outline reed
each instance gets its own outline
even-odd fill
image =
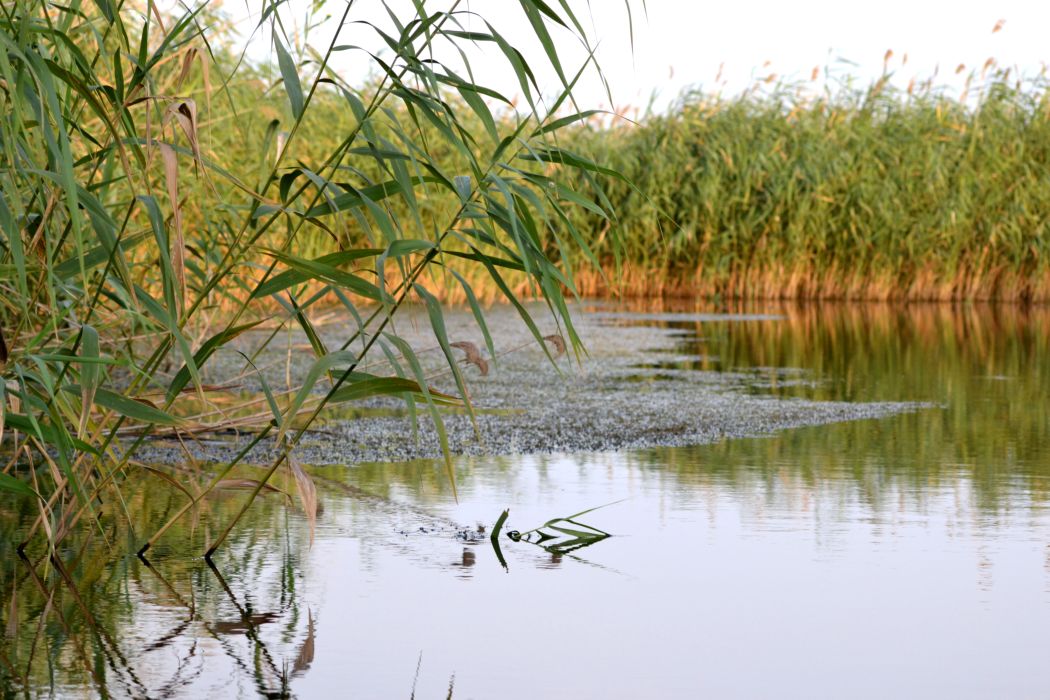
[[[227,485],[246,451],[218,471],[162,474],[134,457],[159,429],[179,435],[244,425],[215,401],[226,390],[201,381],[210,360],[265,323],[273,332],[249,334],[262,345],[245,354],[244,376],[259,374],[250,360],[284,328],[300,328],[309,340],[315,361],[301,386],[274,393],[260,374],[266,420],[249,424],[253,443],[275,440],[279,456],[251,482],[247,497],[207,547],[213,553],[278,470],[289,471],[311,522],[318,506],[310,477],[295,463],[295,445],[325,407],[387,394],[423,408],[445,443],[440,407],[454,404],[474,415],[462,373],[435,292],[449,287],[473,302],[477,324],[489,336],[472,281],[497,290],[518,308],[542,348],[548,345],[513,289],[543,297],[564,339],[580,350],[563,293],[572,290],[572,242],[557,238],[552,221],[565,220],[577,197],[554,176],[571,171],[613,174],[561,148],[556,134],[587,114],[565,118],[579,75],[596,69],[590,54],[575,66],[561,60],[553,37],[592,46],[569,4],[523,0],[519,7],[542,49],[531,54],[516,49],[491,25],[467,32],[481,18],[457,0],[434,7],[421,3],[384,25],[358,24],[356,2],[340,4],[337,30],[328,46],[298,47],[283,7],[271,6],[255,30],[270,39],[275,65],[256,65],[235,53],[216,6],[205,3],[174,17],[132,0],[65,6],[15,0],[0,15],[0,316],[0,486],[6,506],[28,503],[39,514],[21,547],[43,540],[53,560],[60,541],[99,519],[101,503],[127,503],[139,474],[163,477],[185,500],[160,522],[133,522],[129,509],[105,510],[107,517],[124,517],[148,548],[214,490]],[[450,394],[431,389],[413,348],[393,332],[392,319],[409,302],[424,306],[456,391]],[[494,116],[488,101],[510,103],[495,87],[473,82],[468,44],[490,46],[486,60],[504,60],[529,106]],[[332,69],[332,55],[351,41],[374,45],[372,80],[350,83]],[[337,347],[327,347],[314,326],[324,300],[356,320]],[[552,65],[562,84],[543,101],[531,64]],[[366,371],[375,357],[385,358],[386,371]]]
[[[623,244],[623,284],[628,294],[669,294],[756,298],[889,299],[1050,301],[1050,188],[1050,95],[1044,75],[1019,82],[993,64],[971,75],[967,92],[954,98],[931,80],[907,89],[894,88],[887,75],[864,89],[849,81],[831,87],[818,96],[796,84],[780,83],[727,98],[698,91],[685,93],[669,111],[644,117],[639,126],[621,123],[577,129],[568,136],[574,148],[626,175],[633,187],[614,181],[605,192],[615,206],[619,237],[580,211],[575,222],[606,268],[615,268],[612,246]],[[584,293],[605,294],[611,287],[604,278],[588,271],[577,280]]]
[[[567,286],[587,296],[644,295],[806,299],[1050,301],[1050,268],[1047,264],[1050,195],[1044,184],[1050,175],[1050,102],[1045,75],[1018,80],[991,59],[970,74],[962,94],[952,93],[932,78],[896,88],[888,70],[867,87],[850,77],[830,84],[817,95],[810,85],[763,80],[739,95],[727,96],[691,89],[665,111],[646,113],[633,122],[594,112],[565,126],[557,138],[560,145],[622,175],[596,189],[595,169],[572,172],[549,162],[544,175],[558,173],[568,187],[557,192],[561,202],[574,204],[565,219],[552,216],[554,238],[547,245],[552,259],[568,263]],[[330,252],[337,239],[362,241],[365,233],[353,222],[335,232],[314,230],[302,242],[314,255]],[[481,269],[459,268],[481,301],[498,300],[503,293]],[[445,300],[468,301],[456,280],[435,280],[432,291]],[[508,270],[506,280],[517,296],[536,294],[525,277]],[[323,120],[344,118],[337,104],[318,103]],[[434,152],[450,168],[462,167],[454,148]],[[493,121],[501,126],[513,122],[513,111],[493,108]],[[465,118],[476,132],[486,128],[469,109]],[[326,150],[327,133],[307,148]],[[277,113],[279,106],[263,103],[260,114]],[[393,110],[384,117],[395,121],[409,117]],[[450,105],[462,99],[451,93]]]

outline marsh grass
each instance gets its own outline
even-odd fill
[[[608,270],[614,268],[612,246],[619,246],[624,260],[618,280],[632,294],[706,295],[732,298],[972,300],[1050,301],[1050,189],[1050,94],[1045,74],[1021,80],[992,61],[970,75],[963,94],[952,95],[933,80],[896,89],[889,73],[866,87],[853,80],[830,82],[822,93],[797,83],[763,83],[734,97],[690,90],[665,112],[640,117],[639,127],[619,122],[566,134],[572,147],[627,175],[632,188],[612,181],[605,193],[615,205],[618,232],[580,210],[572,214],[586,241]],[[587,270],[577,278],[579,290],[601,295],[615,289],[599,275]]]
[[[1047,230],[1050,203],[1044,183],[1050,175],[1050,104],[1045,73],[1023,78],[991,61],[970,73],[960,94],[929,78],[901,87],[892,74],[889,55],[885,74],[868,85],[847,76],[826,84],[786,82],[769,75],[741,94],[725,95],[694,88],[660,113],[622,108],[633,120],[587,111],[559,131],[558,147],[627,176],[597,184],[601,171],[547,162],[541,173],[560,182],[543,190],[564,205],[565,218],[555,213],[544,252],[565,265],[565,279],[582,295],[697,295],[733,298],[967,300],[1050,301]],[[475,295],[472,300],[454,274],[433,280],[430,290],[441,299],[465,303],[501,300],[504,292],[483,267],[456,267]],[[314,258],[331,252],[333,241],[364,240],[354,226],[303,229],[297,239],[305,256]],[[458,149],[442,147],[441,135],[431,123],[420,123],[438,161],[449,171],[469,168]],[[314,113],[335,124],[350,119],[336,97],[326,92],[315,95]],[[318,129],[316,142],[291,141],[288,157],[325,152],[338,145],[329,131]],[[541,293],[520,270],[499,268],[505,284],[520,298]],[[474,133],[485,132],[487,124],[454,94],[447,99]],[[490,115],[498,129],[513,128],[514,113],[497,102]],[[378,117],[379,130],[412,118],[396,107]],[[396,197],[385,200],[401,219],[413,217],[405,202]],[[260,113],[276,115],[280,109],[273,93],[259,104]],[[223,144],[232,158],[249,159],[254,155],[238,144]],[[233,104],[245,104],[252,98],[241,85],[231,88]],[[430,199],[416,199],[424,216],[435,210]],[[323,285],[307,286],[302,297],[324,292]],[[388,279],[400,280],[401,269],[390,269]],[[190,206],[185,221],[201,218]],[[331,295],[321,303],[339,304]]]
[[[584,172],[589,192],[600,192],[599,180],[619,175],[561,146],[557,133],[591,114],[576,111],[571,88],[594,67],[591,44],[569,3],[519,2],[542,50],[525,54],[458,1],[434,9],[419,2],[381,27],[354,25],[356,2],[340,4],[336,32],[327,47],[298,48],[282,22],[283,7],[270,5],[255,30],[270,39],[277,68],[252,64],[224,44],[223,19],[208,3],[165,17],[151,2],[57,6],[17,0],[0,16],[0,241],[2,358],[0,429],[4,459],[0,484],[7,506],[32,504],[35,519],[18,551],[42,538],[46,557],[57,564],[60,542],[106,517],[125,521],[146,550],[213,491],[229,485],[246,451],[261,441],[276,441],[279,456],[256,477],[226,526],[213,532],[206,554],[213,553],[279,470],[289,471],[306,513],[317,512],[312,483],[294,461],[295,446],[329,406],[390,395],[425,413],[437,428],[453,493],[455,486],[440,409],[452,405],[474,415],[457,349],[473,354],[445,330],[440,298],[451,288],[469,302],[492,357],[496,355],[473,284],[482,282],[516,307],[538,344],[551,354],[536,322],[518,299],[523,295],[542,297],[562,339],[581,352],[564,295],[575,290],[570,263],[583,238],[562,236],[554,223],[569,221],[568,209],[588,202],[561,181],[568,171]],[[175,436],[223,426],[252,429],[252,441],[227,466],[206,475],[174,471],[164,477],[184,501],[158,521],[137,522],[127,507],[140,474],[158,475],[135,456],[159,430]],[[255,416],[243,423],[222,404],[230,386],[210,386],[201,379],[205,368],[239,338],[262,338],[260,346],[243,353],[244,373],[262,384]],[[315,360],[301,385],[275,391],[253,363],[263,348],[289,327],[304,332]],[[445,358],[454,393],[433,389],[414,348],[394,331],[393,317],[410,302],[425,309],[438,353]],[[350,84],[332,68],[331,59],[348,27],[372,33],[374,79]],[[482,45],[507,65],[528,105],[518,112],[497,87],[474,83],[467,45]],[[353,321],[336,346],[325,343],[314,322],[334,306]],[[552,34],[584,46],[584,59],[572,67],[559,56]],[[552,66],[560,81],[550,98],[535,77],[539,62]],[[365,371],[384,358],[384,369]]]

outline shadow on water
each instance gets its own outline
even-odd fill
[[[204,545],[239,506],[244,492],[228,491],[204,502],[141,560],[132,555],[140,533],[121,531],[106,514],[120,507],[137,523],[162,523],[186,498],[154,477],[129,475],[124,503],[104,503],[94,532],[66,539],[56,552],[32,547],[21,557],[13,547],[37,512],[27,500],[7,499],[0,510],[0,676],[5,693],[155,697],[238,694],[286,698],[317,673],[326,652],[340,659],[396,654],[397,662],[385,670],[363,662],[341,669],[346,683],[379,693],[434,696],[519,670],[499,663],[496,653],[420,641],[427,614],[446,620],[443,641],[488,633],[472,621],[478,607],[496,620],[511,599],[524,599],[536,590],[539,576],[559,576],[567,601],[544,597],[548,613],[570,622],[606,589],[636,602],[615,608],[621,621],[663,614],[668,620],[695,603],[698,587],[719,585],[685,566],[702,559],[704,576],[744,561],[774,559],[786,533],[809,539],[797,567],[844,558],[869,545],[876,554],[928,536],[934,522],[949,535],[922,547],[970,555],[982,605],[1011,605],[995,597],[996,541],[1016,541],[1045,549],[1045,569],[1027,574],[1035,591],[1050,591],[1049,505],[1050,499],[1050,319],[1047,310],[989,307],[775,306],[729,322],[706,316],[705,306],[663,310],[656,318],[602,308],[608,322],[671,326],[681,331],[681,344],[663,361],[637,369],[641,372],[732,372],[748,377],[742,389],[776,397],[844,401],[929,401],[937,407],[885,419],[794,430],[772,437],[608,455],[459,459],[455,466],[461,502],[453,502],[442,467],[429,462],[315,468],[313,472],[324,507],[312,549],[305,519],[279,492],[264,497],[212,564],[198,557]],[[540,647],[551,631],[536,616],[519,618],[510,633],[518,646]],[[514,510],[497,548],[490,547],[485,527],[508,505]],[[594,610],[594,633],[574,627],[581,643],[603,648],[602,611]],[[642,665],[660,661],[622,634],[618,643]],[[627,498],[616,508],[548,520],[551,515]],[[522,693],[544,693],[531,677],[518,677]],[[769,538],[771,549],[749,556],[754,539]],[[578,671],[593,690],[602,678],[586,676],[586,654]],[[1042,620],[1050,593],[1037,595],[1043,606],[1027,613]],[[411,613],[430,596],[437,597],[427,613]],[[654,686],[676,696],[680,686]],[[726,582],[727,596],[743,582]],[[688,582],[679,593],[671,581]]]

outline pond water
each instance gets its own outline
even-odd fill
[[[1046,697],[1050,692],[1050,317],[1042,310],[987,307],[761,307],[774,316],[757,320],[698,320],[694,306],[626,315],[600,305],[603,322],[662,325],[682,330],[675,360],[640,372],[749,372],[764,378],[749,390],[819,400],[931,402],[929,407],[891,417],[796,429],[765,437],[633,452],[457,459],[458,500],[454,501],[442,466],[428,461],[312,469],[323,507],[313,539],[303,514],[274,492],[264,497],[208,567],[198,552],[244,498],[238,490],[214,499],[149,552],[149,565],[123,551],[142,536],[107,526],[60,549],[61,570],[39,552],[22,561],[11,548],[30,511],[4,511],[0,669],[5,690],[29,695],[147,697],[660,698],[729,697]],[[139,522],[161,522],[186,498],[155,478],[131,490],[126,506]],[[569,524],[556,522],[517,541],[507,537],[595,507]],[[510,511],[495,549],[488,535],[504,508]]]

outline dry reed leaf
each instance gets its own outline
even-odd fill
[[[315,625],[312,616],[312,611],[308,608],[308,621],[307,636],[303,643],[293,664],[293,674],[301,673],[307,670],[310,666],[314,659],[315,653]]]
[[[181,484],[169,474],[159,469],[142,464],[139,467],[151,473],[167,483],[184,494],[190,499],[193,500],[193,495]]]
[[[166,111],[165,118],[172,118],[176,121],[188,140],[197,163],[202,164],[198,135],[197,112],[195,100],[185,99],[172,103]]]
[[[207,384],[200,384],[200,390],[205,393],[229,391],[240,388],[244,385],[237,383],[230,383],[221,385]],[[160,397],[162,398],[166,396],[166,391],[161,390],[141,394],[142,397]],[[178,392],[181,394],[196,394],[198,391],[196,387],[185,387]]]
[[[318,510],[318,503],[315,485],[293,456],[289,454],[288,462],[294,476],[301,505],[307,516],[310,533],[310,545],[312,546],[314,539]]]
[[[186,287],[185,244],[182,227],[181,212],[178,196],[178,167],[177,154],[169,144],[161,143],[159,147],[164,165],[165,177],[167,192],[173,211],[174,236],[171,242],[172,249],[171,258],[177,284],[177,301],[180,312],[184,308]]]
[[[210,72],[207,54],[199,54],[201,65],[206,109],[210,112],[211,106],[210,98],[211,90]]]
[[[166,35],[167,31],[165,27],[162,14],[160,8],[155,5],[154,3],[150,3],[150,8],[160,29],[162,35]]]
[[[966,68],[965,64],[961,63],[959,63],[955,70],[955,74],[959,74],[963,72]]]
[[[13,381],[9,381],[6,386],[7,388],[7,396],[10,401],[12,411],[16,413],[21,412],[21,403],[19,397],[15,392],[17,392],[19,387],[17,383]]]
[[[193,62],[197,55],[198,49],[190,47],[183,56],[183,60],[180,72],[176,82],[176,90],[179,90],[188,76]]]
[[[252,489],[259,485],[259,480],[247,479],[225,479],[216,483],[214,487],[216,489],[228,490],[239,489]],[[282,490],[267,484],[263,484],[262,491],[284,494]]]
[[[993,34],[998,32],[1002,30],[1002,29],[1005,24],[1006,19],[999,19],[995,24],[992,30]]]
[[[566,353],[566,345],[564,340],[560,335],[552,334],[553,335],[544,336],[542,340],[549,342],[555,350],[555,357],[558,357]]]
[[[483,376],[487,376],[489,370],[489,366],[487,362],[482,356],[476,344],[469,341],[458,341],[450,344],[450,346],[463,350],[465,354],[467,362],[476,365]]]

